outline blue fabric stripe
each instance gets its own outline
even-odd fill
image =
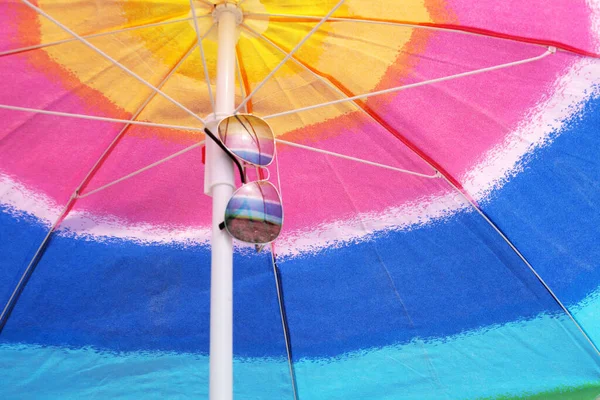
[[[529,318],[545,311],[559,311],[554,302],[508,247],[474,213],[462,213],[449,220],[406,232],[392,232],[362,243],[357,243],[281,262],[283,283],[294,351],[300,357],[330,356],[359,349],[409,342],[415,337],[442,337],[487,325]],[[207,248],[196,246],[143,245],[121,240],[99,242],[55,236],[0,338],[5,342],[16,341],[48,345],[91,346],[119,351],[156,350],[206,353],[208,349],[209,253]],[[248,255],[236,254],[235,311],[236,353],[241,356],[279,356],[283,348],[273,277],[268,254]],[[33,225],[15,221],[25,229],[38,229]]]
[[[582,111],[566,122],[563,131],[552,136],[551,143],[531,154],[523,163],[524,169],[512,179],[484,205],[484,209],[514,242],[560,298],[568,306],[578,303],[583,297],[600,287],[600,95],[599,91],[596,96],[586,103]],[[587,329],[597,344],[600,345],[600,329]]]
[[[542,313],[560,313],[559,308],[517,257],[475,213],[463,212],[454,217],[404,232],[390,232],[359,242],[280,262],[294,353],[299,358],[333,357],[345,353],[410,342],[417,338],[432,340],[496,324],[530,320]],[[209,250],[201,246],[147,245],[120,240],[99,242],[55,236],[0,339],[6,343],[18,342],[75,347],[91,346],[114,351],[174,351],[206,354],[208,347],[208,318]],[[600,194],[598,157],[600,116],[595,98],[555,141],[526,160],[525,170],[505,185],[484,207],[568,305],[576,304],[599,286],[600,278],[598,237],[600,222],[597,204]],[[269,256],[237,254],[235,273],[235,352],[240,357],[280,357],[285,354]],[[46,230],[30,217],[15,218],[5,210],[0,214],[2,234],[0,295],[4,301]],[[600,334],[594,327],[591,336]]]
[[[417,400],[459,399],[476,399],[509,394],[514,395],[541,392],[563,386],[575,386],[598,381],[600,371],[591,354],[584,349],[569,347],[571,331],[566,317],[557,319],[542,315],[530,321],[491,327],[428,343],[412,343],[354,352],[327,359],[303,359],[295,362],[300,396],[311,400],[348,399],[396,399],[401,398]],[[4,370],[0,394],[1,398],[38,399],[43,392],[44,398],[168,398],[189,397],[206,398],[208,385],[208,356],[185,353],[147,352],[102,352],[91,348],[75,349],[29,345],[0,345],[0,360],[11,367]],[[254,359],[237,359],[234,366],[235,399],[292,399],[286,361],[282,358],[258,358]],[[600,295],[585,301],[587,311],[597,310],[600,305]],[[567,326],[567,330],[557,329],[559,325]]]

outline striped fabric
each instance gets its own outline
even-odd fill
[[[282,283],[299,399],[480,399],[593,400],[600,394],[600,357],[574,322],[598,345],[600,341],[600,15],[599,0],[347,0],[250,99],[242,111],[265,118],[279,139],[419,173],[411,175],[278,143],[277,162],[269,166],[272,183],[279,177],[286,218],[275,246]],[[202,119],[212,114],[209,86],[215,92],[217,45],[210,0],[193,0],[206,62],[200,56],[189,0],[28,0],[187,109],[188,113],[73,37],[22,0],[0,1],[0,310],[6,304],[41,243],[55,226],[30,278],[0,335],[0,399],[132,398],[207,398],[208,378],[211,199],[204,195],[202,150],[198,147],[133,177],[84,197],[89,192],[204,140]],[[293,399],[270,253],[238,243],[234,255],[234,390],[236,399]],[[244,16],[237,45],[236,104],[240,104],[339,1],[239,0]],[[525,60],[522,64],[424,85],[384,91]],[[94,120],[11,110],[3,105],[98,117]],[[499,232],[505,235],[567,309],[567,313]],[[153,123],[127,125],[102,118]],[[348,97],[386,91],[350,102]],[[293,111],[339,100],[333,105]]]

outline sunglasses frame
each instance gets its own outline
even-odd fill
[[[273,129],[267,121],[259,117],[249,113],[241,113],[237,114],[233,114],[229,116],[222,119],[219,122],[217,126],[217,134],[220,141],[226,146],[224,142],[220,136],[221,125],[227,120],[231,118],[235,117],[249,134],[250,133],[244,124],[240,119],[239,116],[257,118],[268,127],[271,134],[273,145],[274,152],[270,162],[264,165],[257,164],[250,162],[235,154],[232,150],[228,150],[233,154],[239,159],[245,163],[251,165],[259,167],[267,167],[271,165],[275,159],[276,155],[275,137]]]
[[[282,199],[278,189],[276,188],[274,184],[267,180],[256,180],[243,185],[236,189],[229,200],[227,205],[228,207],[229,203],[239,191],[243,189],[245,185],[264,183],[271,185],[277,195],[278,203],[282,210],[281,222],[277,236],[272,240],[268,242],[261,242],[259,243],[251,242],[240,239],[232,234],[229,230],[228,225],[224,220],[220,226],[222,225],[224,230],[232,237],[244,243],[263,246],[271,243],[275,241],[279,236],[283,227],[285,213],[283,212],[283,208]],[[264,202],[264,196],[263,199]]]
[[[217,126],[217,131],[220,127],[222,122],[229,118],[234,117],[238,115],[251,116],[259,119],[267,125],[272,135],[274,148],[272,160],[265,165],[256,164],[249,162],[238,156],[229,149],[227,147],[220,138],[216,136],[206,127],[204,129],[205,133],[233,160],[239,170],[242,186],[235,190],[228,201],[226,208],[227,211],[229,203],[240,190],[247,184],[265,182],[272,186],[277,196],[279,204],[282,210],[282,214],[280,227],[280,231],[274,239],[268,242],[262,243],[258,243],[250,242],[240,239],[232,234],[229,230],[225,221],[225,215],[224,217],[224,221],[219,224],[219,228],[222,230],[226,230],[231,237],[244,243],[252,244],[258,247],[262,247],[273,242],[279,237],[284,221],[285,214],[283,211],[283,204],[281,196],[276,186],[268,180],[270,177],[270,172],[266,167],[270,166],[277,157],[277,151],[272,127],[263,119],[252,114],[243,114],[233,114],[222,119]],[[269,177],[265,179],[259,179],[247,183],[244,164],[253,166],[260,169],[261,168],[267,169],[269,173]]]

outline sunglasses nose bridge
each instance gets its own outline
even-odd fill
[[[245,163],[244,167],[246,179],[251,182],[254,181],[266,181],[270,180],[271,174],[271,170],[267,167],[259,166]],[[254,174],[251,173],[253,170]]]

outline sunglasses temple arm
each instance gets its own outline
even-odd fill
[[[221,141],[217,139],[213,133],[207,128],[205,128],[204,131],[235,163],[239,171],[242,182],[244,185],[246,182],[244,170],[238,159],[228,150]],[[221,230],[225,229],[225,222],[221,222],[219,225],[219,229]]]
[[[205,128],[204,131],[235,163],[239,171],[241,180],[244,185],[246,182],[245,174],[242,166],[238,159],[234,156],[220,140],[216,138],[214,134],[207,128]]]

